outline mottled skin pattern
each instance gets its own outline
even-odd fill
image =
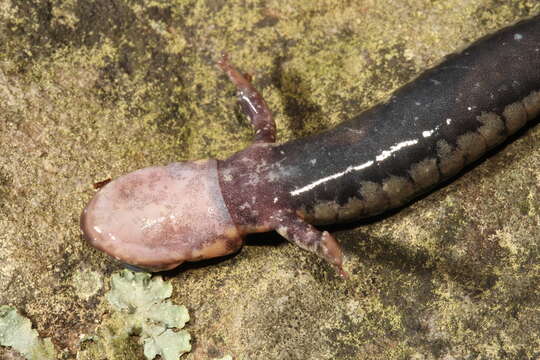
[[[137,237],[117,240],[113,234],[123,228],[115,221],[119,214],[129,219],[131,208],[126,206],[122,215],[107,206],[98,206],[96,199],[89,205],[105,213],[97,215],[88,207],[82,218],[83,232],[93,245],[128,263],[155,269],[169,268],[182,262],[223,255],[236,250],[241,244],[239,237],[249,233],[273,230],[300,246],[319,255],[335,266],[344,277],[341,249],[335,239],[327,232],[320,232],[311,225],[351,220],[374,215],[403,204],[455,174],[540,114],[540,17],[536,16],[481,39],[460,53],[451,56],[394,93],[389,100],[326,132],[275,146],[275,125],[265,102],[250,82],[223,57],[219,64],[236,86],[239,93],[239,101],[255,129],[254,145],[207,169],[218,177],[208,182],[211,189],[220,188],[222,193],[201,204],[190,197],[185,200],[195,204],[187,208],[192,218],[202,219],[216,208],[228,208],[228,214],[205,234],[205,224],[191,224],[199,230],[197,240],[183,238],[194,231],[182,231],[179,220],[160,221],[168,216],[167,212],[145,217],[144,211],[133,230],[136,234],[148,225],[179,229],[173,234],[167,231],[167,248],[156,236],[149,242]],[[162,262],[160,253],[174,252],[170,242],[182,245],[176,257],[170,254]],[[149,245],[144,259],[134,249],[144,241]],[[115,196],[115,181],[101,189]],[[103,227],[110,229],[110,233],[102,236],[91,229]],[[183,189],[195,197],[199,194],[188,185]],[[152,199],[143,205],[152,208],[156,205]],[[156,256],[152,255],[151,246],[156,246]],[[219,235],[219,226],[226,233]],[[234,241],[234,246],[223,245]]]

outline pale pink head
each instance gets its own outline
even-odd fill
[[[193,261],[226,255],[238,250],[242,244],[240,235],[229,214],[222,197],[219,185],[215,159],[194,162],[174,163],[164,166],[144,168],[125,175],[109,183],[99,190],[81,214],[81,227],[85,237],[90,244],[125,263],[153,271],[172,269],[186,261]]]

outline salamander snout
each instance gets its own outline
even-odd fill
[[[219,185],[215,159],[182,163],[173,163],[166,166],[149,167],[124,175],[109,183],[99,190],[81,214],[81,228],[86,239],[91,245],[125,263],[153,271],[157,271],[171,269],[186,261],[193,261],[226,255],[238,250],[242,244],[242,239],[224,204]]]

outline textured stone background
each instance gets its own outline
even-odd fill
[[[218,54],[225,49],[242,69],[251,72],[275,114],[281,142],[328,128],[387,97],[389,93],[447,55],[486,33],[540,11],[537,0],[361,0],[357,1],[139,0],[69,0],[29,1],[0,0],[0,304],[12,304],[33,321],[42,336],[49,336],[67,359],[76,357],[79,335],[90,332],[108,316],[104,294],[111,274],[121,267],[82,242],[78,226],[79,213],[94,192],[90,184],[145,166],[195,158],[228,156],[250,144],[251,127],[235,105],[234,88],[213,65]],[[456,180],[397,213],[368,223],[331,228],[345,248],[351,280],[342,282],[324,262],[271,234],[252,237],[239,255],[211,264],[187,266],[165,275],[174,285],[174,302],[186,304],[193,318],[187,327],[194,339],[194,351],[185,359],[205,359],[231,353],[235,359],[540,359],[540,127],[536,124]],[[119,359],[139,359],[140,355],[117,355]],[[0,349],[2,359],[13,356],[9,350]]]

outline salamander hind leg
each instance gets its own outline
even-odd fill
[[[221,70],[226,73],[237,89],[238,100],[244,112],[250,117],[252,125],[255,131],[254,142],[271,143],[275,142],[276,138],[276,125],[268,106],[261,95],[251,83],[250,79],[246,76],[241,74],[229,61],[227,55],[223,54],[217,64]]]
[[[278,233],[286,239],[304,249],[314,253],[334,266],[342,278],[347,278],[348,275],[343,268],[343,256],[341,247],[335,238],[331,234],[326,231],[322,232],[306,222],[293,212],[281,211],[271,218],[275,223],[275,228]]]

